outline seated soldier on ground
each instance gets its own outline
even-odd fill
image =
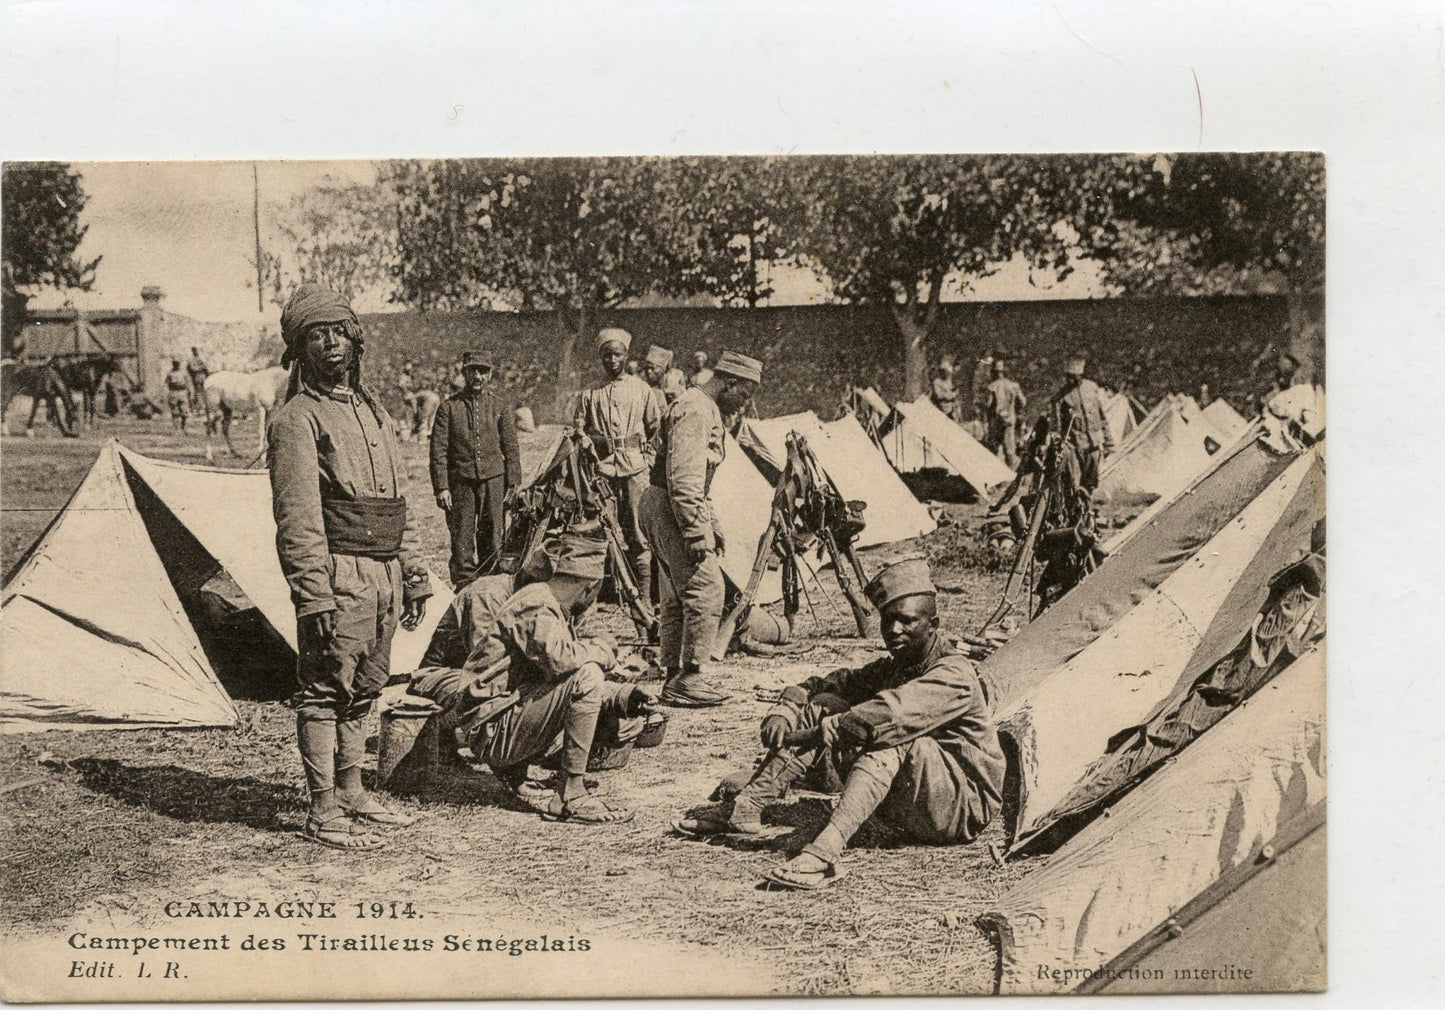
[[[857,670],[845,669],[786,688],[760,725],[765,758],[730,800],[708,812],[673,821],[673,829],[688,835],[764,834],[763,810],[784,796],[790,785],[816,766],[831,760],[844,778],[841,796],[827,825],[801,853],[764,877],[768,885],[788,889],[813,889],[833,883],[841,876],[838,865],[844,847],[870,816],[906,838],[933,845],[974,841],[1000,808],[1005,765],[989,703],[971,663],[940,635],[935,592],[925,561],[911,558],[882,570],[866,589],[867,597],[880,610],[882,634],[890,655]]]
[[[517,577],[518,588],[498,605],[495,600],[508,576],[494,576],[457,612],[461,638],[475,638],[461,670],[435,666],[418,671],[409,690],[442,703],[474,757],[488,764],[500,780],[546,819],[592,824],[628,821],[633,813],[612,808],[586,790],[584,774],[603,722],[614,735],[621,719],[644,717],[652,712],[655,696],[640,686],[608,683],[604,673],[615,664],[615,647],[607,638],[578,639],[574,624],[594,602],[603,574],[605,544],[592,538],[566,535],[550,540],[528,560]],[[560,736],[559,777],[555,790],[540,797],[526,781],[530,765],[553,754]],[[455,658],[457,645],[434,639],[430,659]],[[495,607],[489,628],[484,615]]]

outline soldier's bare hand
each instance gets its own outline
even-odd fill
[[[451,494],[449,490],[439,492],[436,496],[436,502],[439,508],[445,511],[450,511],[453,503]]]
[[[400,621],[402,627],[408,631],[415,630],[424,618],[427,606],[427,596],[405,603]]]
[[[323,644],[330,641],[334,637],[336,624],[336,611],[328,610],[301,618],[301,633],[302,637],[311,639]]]
[[[779,715],[772,715],[763,720],[760,731],[760,738],[763,745],[768,751],[775,751],[781,749],[784,745],[786,736],[790,727],[787,719]]]

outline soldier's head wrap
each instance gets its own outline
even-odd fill
[[[729,350],[723,350],[714,368],[715,372],[721,373],[757,383],[761,383],[762,373],[762,363],[757,359]]]
[[[666,370],[672,363],[675,354],[669,349],[654,344],[649,346],[645,356],[646,361],[660,370]]]
[[[880,610],[895,600],[914,595],[936,595],[936,590],[931,578],[927,562],[921,558],[908,558],[897,562],[881,570],[865,588],[865,595],[871,604]]]
[[[301,345],[308,329],[318,324],[337,323],[345,325],[349,336],[354,342],[359,354],[363,347],[363,336],[358,319],[349,302],[344,296],[321,285],[308,283],[297,288],[282,310],[281,319],[282,338],[286,348],[280,363],[285,366],[301,357]]]
[[[621,344],[625,352],[630,350],[633,338],[627,330],[615,327],[606,327],[599,331],[597,337],[597,347],[599,351],[609,343],[615,342]]]
[[[1072,356],[1065,362],[1064,374],[1072,376],[1082,377],[1085,371],[1086,359],[1082,356]]]

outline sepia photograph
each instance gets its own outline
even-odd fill
[[[6,866],[0,890],[0,976],[7,1001],[67,1001],[1322,992],[1326,987],[1326,154],[1314,150],[1094,153],[820,154],[279,160],[7,160],[3,167],[3,608],[0,613],[0,802]]]

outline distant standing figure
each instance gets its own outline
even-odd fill
[[[988,414],[988,397],[987,388],[992,378],[992,366],[994,361],[1002,356],[1001,352],[987,353],[976,362],[972,375],[970,389],[972,416],[971,420],[978,422],[981,426],[985,424]]]
[[[658,390],[663,398],[664,405],[670,404],[687,385],[686,377],[682,370],[673,366],[674,355],[672,350],[651,344],[643,362],[641,375],[653,388]]]
[[[692,357],[692,368],[687,380],[687,385],[697,387],[705,386],[713,377],[713,371],[709,366],[709,355],[704,351],[695,351]]]
[[[205,381],[211,372],[208,365],[201,355],[197,347],[192,347],[190,358],[186,365],[186,371],[189,381],[189,404],[192,410],[199,410],[204,409],[205,399],[204,389]]]
[[[934,405],[938,409],[952,420],[957,420],[957,394],[953,379],[953,366],[950,360],[946,359],[937,366],[930,388],[930,399]]]
[[[995,358],[992,365],[993,379],[987,387],[987,430],[986,445],[992,451],[1000,455],[1010,468],[1016,468],[1018,460],[1016,439],[1018,418],[1021,412],[1027,405],[1027,400],[1018,383],[1007,376],[1006,362],[1001,358]]]
[[[173,429],[185,432],[190,409],[191,398],[194,394],[190,380],[179,359],[171,359],[171,370],[165,378],[168,405]]]
[[[1086,361],[1081,355],[1067,360],[1064,371],[1064,385],[1051,400],[1051,421],[1053,430],[1062,436],[1067,432],[1068,441],[1076,450],[1080,466],[1080,486],[1092,492],[1098,487],[1102,459],[1114,451],[1115,446],[1105,413],[1102,393],[1094,382],[1084,377]]]
[[[503,405],[487,384],[492,370],[480,352],[464,352],[460,364],[466,382],[464,389],[448,398],[438,407],[430,438],[430,472],[437,505],[446,513],[451,542],[450,575],[457,590],[481,576],[483,567],[499,557],[504,528],[503,502],[507,492],[521,481],[520,453],[511,411]]]
[[[573,411],[574,425],[591,439],[597,453],[600,471],[611,488],[617,519],[627,546],[628,559],[643,599],[651,600],[652,551],[643,530],[641,502],[649,481],[662,421],[663,407],[661,395],[638,377],[625,372],[625,360],[633,338],[627,330],[611,327],[602,329],[597,336],[598,354],[605,378],[598,386],[578,392]]]

